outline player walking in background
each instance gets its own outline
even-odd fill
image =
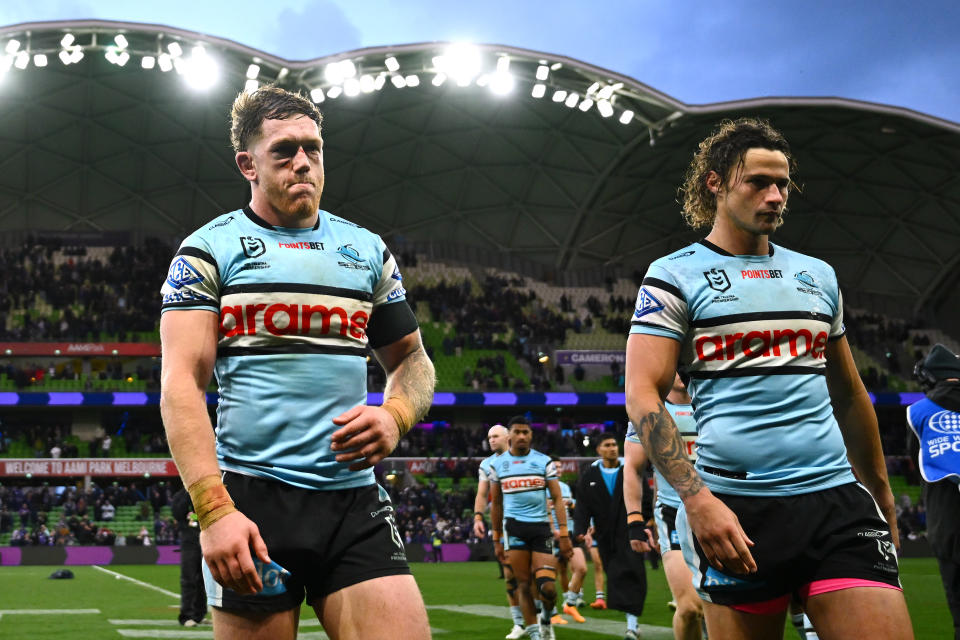
[[[677,511],[682,504],[676,492],[656,469],[654,473],[655,499],[653,503],[653,515],[666,577],[676,606],[672,623],[675,639],[680,640],[701,640],[703,622],[702,605],[692,583],[692,575],[683,558],[675,522]],[[624,499],[632,548],[638,553],[642,551],[648,539],[642,503],[643,491],[643,478],[649,459],[631,422],[625,443]],[[695,444],[697,433],[690,398],[678,374],[664,404],[676,424],[687,455],[691,461],[696,459]]]
[[[582,623],[586,621],[577,608],[577,602],[582,584],[587,572],[586,561],[581,544],[574,544],[571,557],[567,559],[560,555],[558,549],[553,550],[559,563],[559,573],[564,601],[562,608],[563,613],[570,616],[578,623]],[[570,486],[563,481],[559,481],[563,502],[563,507],[566,513],[567,531],[568,536],[573,534],[575,527],[571,509],[575,507],[575,502]],[[551,511],[551,519],[554,529],[554,537],[558,542],[562,532],[559,526],[556,514],[556,503],[548,499],[548,505]],[[558,614],[553,617],[553,623],[566,624],[566,620]],[[559,470],[561,460],[555,456],[550,457]]]
[[[492,467],[499,456],[509,448],[509,433],[505,426],[497,424],[489,428],[487,438],[492,454],[480,462],[479,467],[478,487],[474,505],[474,535],[482,541],[486,535],[486,528],[484,522],[484,515],[489,502],[489,489]],[[517,595],[518,583],[509,564],[500,564],[501,574],[505,581],[507,598],[513,623],[511,631],[504,637],[508,640],[515,640],[524,636],[525,632],[523,615]]]
[[[394,451],[398,441],[430,408],[434,385],[434,369],[423,349],[416,320],[407,303],[397,263],[379,236],[318,208],[324,180],[321,116],[311,101],[273,86],[238,95],[233,105],[231,136],[238,168],[251,187],[250,205],[217,218],[184,239],[163,286],[161,331],[163,361],[161,410],[170,448],[197,513],[216,638],[279,639],[296,637],[301,602],[306,597],[331,639],[428,638],[430,633],[422,598],[409,569],[389,498],[375,482],[372,466]],[[366,357],[368,344],[388,374],[383,407],[366,406]],[[216,438],[207,414],[206,389],[215,374],[220,392]],[[369,611],[391,610],[390,626]]]
[[[786,139],[765,120],[745,119],[724,122],[698,147],[683,187],[685,218],[695,228],[713,226],[705,239],[651,263],[639,292],[627,349],[626,390],[628,413],[653,464],[684,501],[676,519],[684,553],[702,599],[709,633],[712,638],[781,638],[789,597],[797,592],[822,639],[912,638],[911,625],[898,578],[896,520],[875,415],[844,335],[842,300],[834,270],[824,262],[774,245],[768,238],[783,221],[794,165]],[[671,389],[678,361],[687,374],[699,433],[696,470],[689,460],[683,440],[662,400]]]
[[[531,448],[532,430],[526,419],[518,415],[509,422],[510,448],[495,460],[489,479],[491,495],[491,524],[495,548],[500,561],[511,566],[518,583],[519,602],[522,608],[528,636],[534,640],[548,640],[552,638],[551,612],[556,600],[556,570],[553,557],[553,539],[547,507],[547,492],[557,504],[562,498],[555,465],[549,457]],[[560,553],[567,559],[572,553],[565,514],[559,510],[557,514],[561,532],[559,540]],[[538,626],[532,591],[534,583],[542,603]]]

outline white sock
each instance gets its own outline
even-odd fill
[[[638,617],[632,614],[628,613],[626,614],[627,626],[628,630],[637,631],[638,629]]]
[[[511,606],[510,611],[512,619],[515,625],[523,627],[524,625],[522,610],[520,606]]]

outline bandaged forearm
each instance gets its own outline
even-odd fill
[[[416,417],[415,409],[407,399],[401,396],[392,396],[385,401],[381,407],[389,413],[395,419],[401,437],[408,433],[415,423]]]
[[[209,475],[191,484],[187,489],[194,507],[201,530],[205,529],[223,517],[237,510],[219,475]]]

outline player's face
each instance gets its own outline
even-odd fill
[[[715,191],[717,198],[717,223],[731,225],[736,229],[751,235],[768,235],[774,232],[787,202],[789,182],[789,164],[783,152],[759,148],[746,150],[742,164],[734,165],[724,184],[720,185],[716,174],[712,172],[708,180],[708,186]]]
[[[518,454],[525,454],[530,450],[532,439],[532,431],[529,425],[521,424],[516,424],[510,427],[510,443],[511,451]]]
[[[497,432],[489,433],[487,439],[492,451],[499,452],[505,451],[508,447],[508,436],[506,432],[500,431],[495,431]]]
[[[617,441],[613,438],[602,441],[597,447],[597,453],[603,460],[612,461],[617,460],[619,456],[619,446]]]
[[[272,212],[282,219],[293,220],[312,219],[318,209],[324,183],[323,143],[317,124],[307,116],[298,114],[285,119],[267,119],[262,122],[261,134],[250,146],[249,151],[237,153],[239,165],[243,154],[249,154],[253,172],[254,205],[260,203],[270,208]]]

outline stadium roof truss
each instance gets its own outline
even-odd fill
[[[960,296],[960,125],[901,108],[834,98],[764,98],[698,106],[686,105],[631,78],[563,56],[503,46],[431,43],[362,49],[308,61],[290,61],[219,38],[163,26],[96,21],[18,24],[0,29],[0,225],[9,232],[125,232],[180,238],[221,212],[243,206],[249,190],[234,166],[228,135],[228,108],[237,92],[271,82],[308,94],[323,110],[326,166],[325,208],[375,230],[395,245],[426,249],[435,255],[506,267],[562,282],[588,284],[635,270],[700,236],[682,226],[676,192],[695,146],[722,117],[767,116],[786,134],[798,160],[801,191],[792,195],[787,222],[775,240],[828,261],[838,270],[847,300],[858,306],[907,316]]]

